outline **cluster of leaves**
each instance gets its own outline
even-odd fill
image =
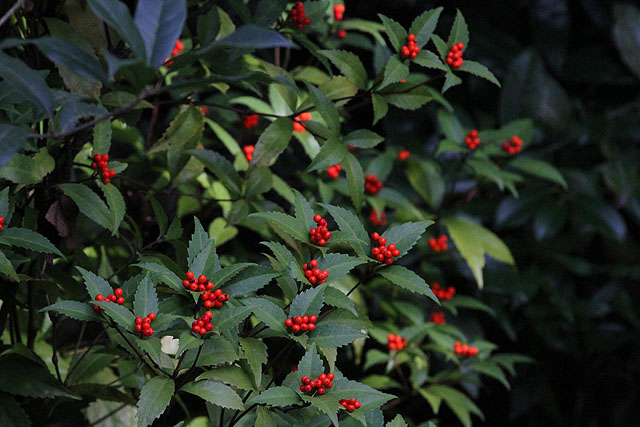
[[[137,0],[134,14],[120,1],[90,0],[85,4],[69,0],[53,9],[19,10],[10,23],[13,36],[0,44],[1,112],[0,211],[6,226],[0,233],[0,270],[10,281],[2,291],[0,367],[5,371],[0,384],[4,420],[23,426],[45,413],[52,420],[68,419],[81,403],[90,422],[127,408],[144,427],[160,417],[174,424],[206,413],[212,423],[258,425],[380,425],[412,402],[426,400],[432,412],[407,416],[423,423],[442,413],[442,401],[464,426],[484,414],[473,399],[487,376],[510,388],[506,373],[514,374],[514,363],[531,361],[528,357],[498,351],[477,325],[476,313],[496,314],[471,286],[447,302],[439,302],[424,279],[456,283],[496,284],[513,274],[514,257],[500,238],[482,224],[491,222],[469,202],[480,192],[510,192],[503,204],[528,200],[521,186],[528,181],[542,182],[549,200],[569,186],[563,174],[540,156],[527,154],[535,141],[533,121],[507,110],[500,126],[482,126],[480,148],[470,151],[462,141],[475,124],[442,95],[462,82],[461,71],[500,85],[488,68],[466,57],[463,66],[453,71],[444,61],[449,46],[460,41],[469,46],[467,23],[458,11],[445,41],[435,33],[443,8],[422,12],[407,28],[381,14],[379,23],[355,18],[334,22],[331,1],[304,2],[311,25],[298,31],[287,18],[292,5],[284,1],[232,2],[228,11],[210,2]],[[386,138],[370,129],[392,120],[393,110],[431,112],[438,130],[409,159],[399,161],[397,153],[404,145],[389,133]],[[212,316],[213,331],[203,339],[190,332],[191,322],[202,314],[197,295],[181,286],[186,271],[204,275],[232,298]],[[380,233],[401,252],[393,265],[382,265],[371,256],[370,225],[363,221],[373,209],[386,213],[391,226]],[[298,391],[301,377],[335,373],[334,386],[324,395],[309,395]],[[101,183],[89,166],[93,155],[108,153],[117,176],[109,185]],[[333,235],[325,247],[310,244],[314,213],[326,214]],[[304,314],[319,314],[316,330],[296,336],[285,329],[285,319]],[[301,266],[312,258],[329,274],[326,284],[312,287],[304,276]],[[143,339],[134,333],[134,317],[156,312],[153,337]],[[426,244],[429,235],[448,234],[456,247],[436,256]],[[410,33],[422,50],[414,60],[402,59],[398,52]],[[499,145],[515,134],[524,141],[523,152],[512,159]],[[453,352],[456,340],[479,347],[479,355],[463,360]],[[389,332],[407,338],[410,344],[400,352],[385,350]],[[365,175],[376,175],[386,186],[376,195],[365,194]],[[97,294],[107,295],[122,287],[125,305],[94,301]],[[498,262],[502,278],[485,279],[486,255]],[[357,398],[363,406],[354,412],[340,411],[339,399]],[[355,111],[366,106],[372,109],[366,126],[354,126]],[[252,113],[261,116],[257,128],[246,130],[236,123]],[[305,111],[313,114],[304,131],[294,131],[293,120]],[[441,326],[427,320],[439,304],[449,323]],[[340,163],[347,176],[329,180],[323,171]],[[184,42],[185,51],[167,61],[178,37]],[[255,143],[255,152],[248,162],[241,147]],[[538,229],[555,223],[540,213]],[[334,37],[338,28],[349,30],[345,40]],[[386,425],[405,425],[400,416]],[[341,49],[349,45],[363,55]],[[367,67],[360,57],[373,57]]]

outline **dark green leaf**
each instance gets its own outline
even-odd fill
[[[300,397],[293,390],[288,387],[280,386],[271,387],[260,394],[250,399],[246,403],[247,405],[260,404],[265,404],[271,406],[285,407],[300,402]]]
[[[107,184],[101,186],[104,195],[108,205],[113,226],[112,229],[112,234],[116,233],[126,213],[126,207],[124,199],[118,188],[114,185]]]
[[[172,121],[160,139],[149,149],[148,154],[151,154],[179,147],[185,146],[189,147],[201,140],[204,129],[204,124],[203,115],[199,109],[192,105],[182,107],[180,111]],[[209,165],[203,161],[207,167]]]
[[[244,269],[237,277],[236,275],[231,284],[225,284],[223,287],[224,291],[231,296],[246,295],[251,292],[255,292],[268,284],[272,279],[278,275],[269,268],[257,265]]]
[[[156,376],[145,383],[141,390],[136,413],[137,423],[138,427],[146,427],[152,424],[154,420],[164,413],[170,402],[174,394],[175,388],[175,384],[173,380],[160,376]]]
[[[75,301],[59,301],[40,310],[41,311],[54,311],[76,320],[102,322],[104,319],[90,306],[86,303]]]
[[[231,163],[225,158],[216,152],[209,150],[191,150],[187,153],[191,154],[200,160],[225,186],[229,190],[237,195],[241,194],[242,179]]]
[[[313,315],[319,315],[323,303],[325,286],[318,286],[298,294],[292,302],[289,312],[289,317],[292,318],[296,316]]]
[[[409,75],[409,66],[403,62],[396,56],[391,56],[389,60],[385,66],[383,74],[383,79],[378,88],[383,88],[391,84],[399,82],[404,79]]]
[[[515,169],[556,183],[562,186],[565,190],[569,187],[561,172],[549,163],[545,161],[528,157],[516,157],[507,163],[507,167]]]
[[[407,33],[405,29],[397,22],[379,13],[378,15],[384,26],[386,33],[390,40],[392,45],[396,51],[400,51],[401,47],[407,43]]]
[[[175,45],[176,41],[180,36],[186,17],[186,0],[138,0],[135,15],[134,21],[145,47],[146,58],[147,64],[157,68],[169,57],[171,52]]]
[[[466,48],[469,42],[469,35],[467,25],[463,16],[458,8],[454,22],[451,28],[447,42],[448,48],[458,43],[462,42]]]
[[[413,61],[415,63],[426,68],[442,70],[443,71],[447,71],[447,68],[444,64],[435,53],[427,50],[421,50]]]
[[[134,302],[134,312],[135,316],[144,318],[150,313],[158,314],[158,299],[155,287],[147,274],[138,286]]]
[[[244,410],[244,405],[242,400],[234,390],[228,386],[220,383],[208,380],[202,380],[189,383],[182,387],[181,390],[200,397],[213,404],[226,408],[240,410]]]
[[[10,261],[3,252],[0,252],[0,272],[1,272],[11,277],[18,282],[20,281],[19,277],[12,264]]]
[[[376,146],[380,143],[384,141],[383,137],[372,131],[365,129],[361,129],[359,130],[353,131],[346,135],[344,139],[344,144],[356,147],[363,148],[372,148]]]
[[[59,184],[60,189],[75,202],[81,212],[98,224],[109,230],[113,230],[114,226],[112,217],[108,208],[104,201],[92,190],[87,186],[83,184],[69,183],[71,184]]]
[[[347,148],[338,139],[331,137],[322,146],[318,154],[314,157],[312,162],[306,170],[309,172],[319,169],[324,169],[330,166],[341,163],[348,153]]]
[[[370,243],[369,240],[369,236],[359,219],[354,213],[344,208],[327,204],[321,204],[329,213],[337,224],[344,237],[359,256],[367,256]]]
[[[336,324],[330,324],[322,322],[318,322],[315,329],[309,333],[309,339],[317,345],[322,347],[335,348],[350,344],[356,339],[365,337],[366,335],[357,330],[347,326]]]
[[[146,51],[144,42],[126,5],[118,0],[88,0],[89,5],[95,14],[106,23],[115,29],[123,40],[128,43],[137,58],[143,59],[146,58]]]
[[[419,193],[432,209],[438,209],[445,192],[445,185],[441,172],[437,163],[430,161],[411,161],[406,169],[407,177],[412,187]]]
[[[104,120],[96,124],[93,129],[93,154],[108,154],[111,146],[112,129],[111,126],[111,119],[107,120]]]
[[[288,234],[298,240],[304,242],[309,241],[308,230],[300,228],[300,224],[295,218],[280,212],[258,212],[250,215],[250,218],[261,218],[267,221],[270,226],[279,231]]]
[[[640,79],[640,11],[637,6],[630,3],[614,4],[614,14],[615,22],[613,28],[613,37],[621,58],[626,65]]]
[[[321,270],[327,270],[329,274],[326,282],[330,282],[341,279],[343,277],[356,266],[366,263],[367,261],[361,258],[351,257],[349,255],[338,253],[331,253],[319,260],[318,268]]]
[[[364,202],[364,186],[365,180],[363,171],[359,161],[353,154],[347,153],[344,162],[344,168],[347,175],[347,180],[349,192],[352,202],[357,211],[361,209]]]
[[[321,50],[319,53],[327,57],[340,71],[343,75],[361,89],[366,89],[368,82],[367,73],[360,59],[354,54],[350,52],[341,50]]]
[[[6,393],[0,392],[0,425],[19,427],[27,427],[32,425],[27,415],[19,404],[18,404],[13,397]]]
[[[49,398],[64,397],[74,399],[78,398],[72,394],[60,383],[52,376],[48,369],[40,364],[26,358],[11,354],[0,358],[0,369],[3,373],[0,376],[0,390],[15,395],[42,398]]]
[[[257,387],[260,387],[262,376],[262,365],[267,363],[268,359],[267,348],[265,344],[261,340],[254,338],[240,338],[239,342],[244,354],[244,357],[247,361],[254,375],[254,380]]]
[[[462,66],[458,68],[458,70],[466,72],[482,78],[487,80],[499,87],[501,87],[500,83],[490,70],[482,64],[478,62],[469,60],[464,60]]]
[[[309,95],[314,104],[315,108],[320,114],[324,120],[327,126],[334,136],[340,135],[340,116],[335,106],[324,93],[317,88],[310,84],[306,83],[307,88],[309,92]]]
[[[92,300],[95,300],[96,295],[101,294],[105,299],[108,295],[113,293],[113,289],[108,283],[107,281],[91,272],[84,269],[78,266],[77,269],[82,275],[84,279],[84,284],[87,291]]]
[[[263,322],[270,328],[277,332],[286,333],[284,323],[287,317],[283,310],[279,306],[264,298],[247,298],[243,300],[244,304],[250,307],[255,316]]]
[[[0,75],[4,80],[18,90],[39,110],[45,113],[51,117],[54,111],[54,102],[52,93],[41,75],[37,72],[28,67],[20,60],[11,57],[0,51]]]
[[[394,284],[418,294],[426,296],[434,301],[438,302],[438,300],[431,290],[428,284],[419,276],[414,272],[402,266],[392,266],[394,265],[384,268],[379,271],[379,274]]]
[[[33,184],[40,183],[44,177],[53,171],[55,166],[55,161],[46,148],[42,148],[37,153],[32,156],[28,156],[21,154],[15,154],[4,167],[0,170],[0,177],[4,178],[18,184]],[[16,133],[12,132],[8,136],[16,136]]]
[[[4,230],[0,236],[0,241],[11,246],[15,246],[42,253],[49,253],[63,256],[63,254],[45,237],[34,231],[17,227],[11,227]]]
[[[415,244],[419,239],[420,237],[429,226],[433,224],[433,221],[429,220],[414,222],[409,222],[396,226],[390,228],[381,235],[387,239],[387,245],[392,243],[396,245],[396,249],[400,251],[400,257],[404,256]]]
[[[291,138],[293,130],[293,126],[292,121],[287,118],[279,118],[269,125],[261,135],[255,146],[255,150],[252,157],[251,165],[256,166],[267,166],[279,156],[287,147]]]
[[[231,365],[229,366],[223,366],[211,369],[198,376],[196,380],[209,379],[215,379],[244,390],[254,390],[255,386],[253,381],[248,372],[239,366]]]
[[[21,148],[25,141],[28,129],[2,123],[0,123],[0,146],[4,147],[0,153],[0,169],[4,167],[13,157],[17,150]]]
[[[293,48],[297,47],[292,41],[275,31],[262,27],[254,25],[243,25],[228,36],[217,42],[218,45],[233,47],[237,48],[260,49],[280,47],[286,47]]]
[[[120,326],[125,330],[129,331],[134,330],[135,326],[135,316],[128,309],[121,305],[117,304],[113,302],[103,301],[95,301],[95,304],[102,308],[109,317]]]
[[[383,96],[375,94],[372,94],[371,97],[374,113],[373,126],[381,119],[386,116],[389,107],[387,102]]]
[[[408,32],[415,35],[415,43],[421,48],[428,43],[434,30],[435,30],[440,15],[443,9],[442,7],[424,11],[422,14],[415,18]],[[425,50],[420,51],[424,52]]]

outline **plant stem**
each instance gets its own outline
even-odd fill
[[[0,26],[2,26],[19,8],[24,4],[26,0],[18,0],[0,19]]]
[[[90,426],[89,427],[96,425],[107,419],[115,414],[125,407],[128,404],[124,403],[123,403],[97,420],[88,425]]]
[[[93,340],[87,349],[69,369],[65,378],[64,384],[66,384],[68,381],[72,373],[79,364],[84,358],[91,350],[97,342],[102,335],[104,334],[105,330],[103,329]],[[79,346],[76,346],[76,352],[78,347]]]

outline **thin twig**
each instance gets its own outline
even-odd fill
[[[2,26],[19,8],[24,4],[26,0],[18,0],[0,19],[0,26]]]
[[[116,323],[112,319],[111,325],[119,334],[131,348],[142,362],[151,369],[151,371],[155,372],[154,367],[147,362],[145,357],[131,342],[119,328]],[[161,373],[170,378],[171,378],[171,375],[162,369],[159,369]],[[150,358],[154,364],[156,363]]]

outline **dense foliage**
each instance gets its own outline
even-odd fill
[[[625,397],[638,392],[638,367],[631,362],[638,336],[637,292],[622,285],[638,278],[637,243],[628,237],[640,221],[637,150],[627,142],[639,140],[631,123],[638,118],[637,79],[640,75],[640,13],[635,6],[616,6],[611,39],[601,39],[579,26],[574,32],[594,39],[573,49],[567,21],[572,15],[565,3],[530,6],[535,39],[489,27],[495,8],[475,5],[463,13],[444,7],[396,10],[394,4],[364,7],[331,1],[68,0],[19,3],[2,18],[0,54],[0,270],[4,284],[0,289],[0,420],[2,425],[114,423],[121,425],[423,425],[532,423],[630,423],[638,409]],[[616,385],[618,394],[602,397],[597,389]],[[519,19],[524,11],[515,6],[503,12]],[[606,411],[592,412],[599,399],[609,402]],[[610,18],[596,7],[591,20]],[[589,90],[606,98],[594,106]],[[584,69],[584,57],[603,68]],[[624,106],[607,91],[630,98]],[[586,374],[569,384],[574,372]]]

